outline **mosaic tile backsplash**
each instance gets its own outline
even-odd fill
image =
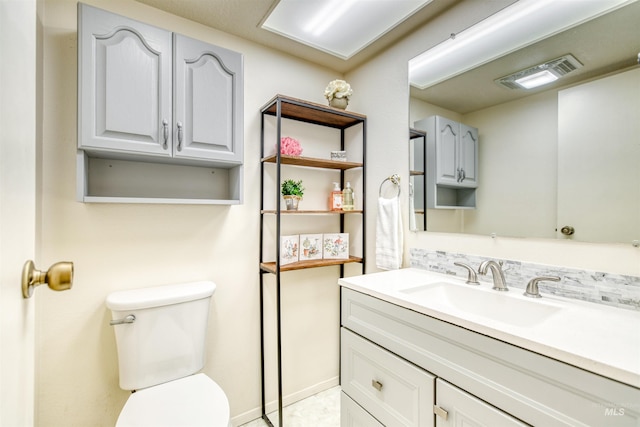
[[[640,311],[640,277],[615,274],[528,263],[514,260],[502,259],[504,263],[503,268],[507,285],[511,288],[525,289],[529,279],[540,276],[560,276],[561,282],[544,281],[539,283],[539,288],[542,295],[549,294],[627,309]],[[466,269],[454,265],[454,261],[468,264],[476,270],[481,263],[488,259],[498,259],[472,255],[439,251],[433,251],[416,248],[410,248],[410,266],[446,274],[454,275],[466,279],[467,275]],[[492,278],[490,272],[486,275],[478,275],[478,281],[485,283],[492,283]]]

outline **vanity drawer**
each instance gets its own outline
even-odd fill
[[[423,370],[342,327],[341,332],[341,389],[386,427],[401,426],[430,427],[434,425],[434,416],[432,411],[434,400],[435,377]]]

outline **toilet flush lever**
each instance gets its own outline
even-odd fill
[[[117,325],[134,323],[136,319],[135,315],[131,314],[123,318],[119,319],[115,319],[110,321],[110,325],[112,326]]]

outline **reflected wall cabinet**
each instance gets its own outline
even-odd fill
[[[478,185],[478,129],[440,116],[432,116],[414,123],[414,127],[427,132],[427,208],[476,208],[476,189]]]
[[[364,208],[350,211],[331,211],[326,208],[322,210],[285,210],[280,193],[280,186],[283,168],[312,168],[322,174],[326,174],[329,183],[338,171],[341,188],[345,187],[345,170],[352,174],[361,174],[358,178],[362,184],[362,191],[355,196],[360,199],[359,205],[366,206],[365,196],[366,182],[365,166],[366,150],[366,116],[277,94],[261,109],[261,192],[260,267],[261,327],[262,374],[262,417],[269,424],[283,426],[282,415],[283,398],[282,379],[282,362],[281,273],[289,271],[339,265],[340,269],[339,275],[343,277],[345,264],[360,263],[362,274],[365,270],[364,248],[366,247],[364,230],[365,218]],[[338,216],[339,223],[334,230],[326,230],[327,233],[345,233],[345,215],[350,217],[349,226],[354,227],[361,239],[359,245],[350,245],[356,250],[362,250],[359,254],[350,253],[347,259],[323,259],[307,260],[283,264],[281,258],[280,242],[282,235],[282,223],[287,220],[304,217],[309,219],[303,223],[308,225],[313,216]],[[330,159],[330,152],[338,141],[327,141],[326,158],[281,155],[281,139],[284,135],[283,131],[292,121],[305,124],[336,129],[339,135],[340,150],[345,150],[346,138],[345,132],[350,129],[354,131],[354,141],[349,138],[348,144],[360,144],[361,161],[342,161]],[[278,403],[277,423],[270,420],[266,413],[265,379],[265,299],[265,274],[275,274],[276,344]],[[272,191],[267,191],[265,182],[267,175],[274,176],[275,186]],[[268,119],[275,127],[274,131],[269,131],[269,139],[265,135],[265,123]],[[272,225],[275,219],[275,237],[266,229],[267,222]],[[270,209],[265,209],[265,194],[273,195],[274,200],[267,200]],[[265,245],[274,244],[274,251],[265,251]],[[275,154],[266,154],[264,149],[270,149],[275,146]],[[309,230],[299,229],[297,233],[303,234]],[[275,253],[275,259],[267,259],[272,253]],[[324,138],[315,143],[324,145]]]
[[[241,203],[243,150],[243,56],[238,53],[80,3],[78,7],[78,199],[87,202],[134,202],[230,204]]]

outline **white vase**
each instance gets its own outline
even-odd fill
[[[340,109],[346,109],[348,104],[348,98],[338,98],[334,97],[329,101],[329,105],[332,107]]]

